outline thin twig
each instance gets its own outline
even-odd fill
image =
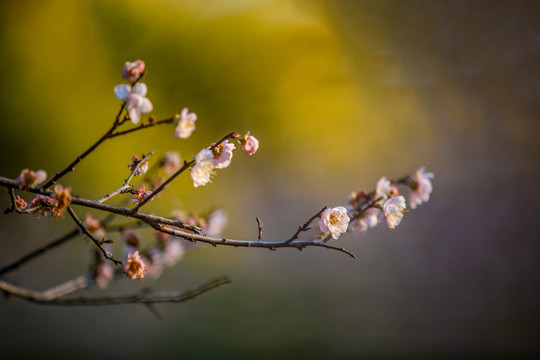
[[[132,210],[133,212],[137,212],[140,208],[153,198],[166,187],[169,183],[186,170],[191,166],[195,164],[195,160],[188,162],[184,161],[184,165],[174,174],[172,175],[163,183],[157,188],[148,196],[137,204]],[[237,133],[231,132],[210,147],[209,150],[213,151],[220,144],[226,140],[233,137]]]
[[[79,234],[79,229],[75,228],[70,232],[42,247],[29,253],[18,260],[0,269],[0,275],[7,273],[19,267],[29,261],[35,258],[64,243],[73,238]]]
[[[2,290],[6,293],[32,302],[44,303],[55,300],[60,297],[81,289],[85,288],[94,283],[94,279],[88,275],[80,276],[72,280],[66,282],[42,292],[35,291],[17,286],[2,280],[0,280],[0,290]]]
[[[258,227],[258,241],[262,241],[263,224],[259,217],[256,217],[256,219]]]
[[[151,156],[154,154],[151,150],[147,155],[144,155],[131,172],[129,176],[125,180],[124,184],[118,189],[108,194],[102,198],[98,200],[98,202],[103,203],[113,197],[121,193],[127,189],[132,187],[130,183],[135,174],[143,163]]]
[[[142,123],[137,127],[130,129],[122,131],[118,131],[111,134],[110,138],[113,138],[119,136],[128,134],[137,131],[147,128],[156,126],[164,124],[168,124],[172,123],[175,119],[174,115],[173,117],[171,117],[166,119],[153,122],[146,123]]]
[[[103,241],[97,239],[90,233],[86,227],[80,220],[69,205],[67,209],[74,221],[84,234],[90,238],[102,253],[106,259],[110,260],[116,265],[120,265],[123,263],[115,259],[112,254],[105,250],[102,246]]]
[[[156,230],[180,237],[192,242],[201,242],[210,244],[214,246],[252,247],[263,248],[274,250],[278,248],[296,248],[300,250],[306,247],[323,247],[339,251],[345,253],[354,258],[356,257],[354,254],[344,249],[327,245],[321,240],[295,240],[291,242],[288,240],[272,242],[259,241],[239,240],[223,238],[217,238],[190,233],[159,224],[154,224],[153,226]]]
[[[311,222],[321,215],[328,207],[324,206],[321,210],[311,217],[307,222],[300,226],[296,232],[290,239],[286,240],[286,243],[290,243],[297,239],[298,239],[299,235],[301,232],[310,230],[311,228],[310,226]]]

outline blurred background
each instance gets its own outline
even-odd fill
[[[131,157],[152,150],[158,154],[177,149],[186,160],[230,131],[250,131],[262,142],[259,152],[251,158],[237,151],[230,168],[219,171],[211,185],[194,189],[188,175],[177,180],[164,196],[145,209],[167,217],[175,209],[204,212],[220,205],[230,218],[224,236],[252,240],[257,234],[255,215],[263,220],[266,241],[284,239],[321,207],[344,205],[351,191],[373,188],[380,177],[398,178],[424,166],[436,174],[431,202],[407,213],[397,229],[378,226],[362,238],[349,234],[334,242],[356,253],[357,259],[325,249],[277,250],[199,247],[155,282],[119,280],[106,290],[88,289],[77,295],[130,293],[146,285],[158,290],[186,289],[223,275],[231,275],[233,284],[183,304],[159,306],[166,316],[160,321],[142,306],[57,308],[35,305],[16,299],[0,299],[1,349],[8,357],[87,358],[385,358],[532,357],[540,352],[540,247],[538,243],[539,147],[540,6],[537,1],[358,1],[294,0],[176,1],[172,0],[7,1],[0,5],[0,63],[3,85],[0,91],[1,176],[15,178],[24,167],[56,173],[109,129],[120,104],[111,90],[120,82],[123,62],[143,59],[147,66],[146,82],[156,118],[166,118],[186,107],[198,114],[197,129],[189,140],[173,139],[173,127],[162,126],[106,142],[60,181],[82,197],[99,198],[122,184]],[[89,244],[79,238],[7,275],[3,279],[41,291],[86,272],[89,262]],[[72,230],[72,222],[3,214],[0,218],[0,267]],[[0,205],[9,205],[7,192],[0,193]],[[143,242],[151,243],[152,235],[143,233]]]

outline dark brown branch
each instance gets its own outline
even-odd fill
[[[25,263],[37,257],[42,255],[52,249],[64,243],[73,238],[79,234],[79,229],[75,228],[70,232],[46,245],[38,249],[33,251],[14,262],[0,269],[0,276],[13,270],[19,267]]]
[[[307,222],[300,226],[296,232],[290,239],[286,240],[286,243],[290,244],[292,242],[297,239],[298,239],[300,233],[304,231],[307,231],[311,229],[310,225],[312,221],[313,221],[323,213],[328,207],[324,206],[321,210],[310,218]]]
[[[111,134],[110,138],[113,138],[119,136],[128,134],[137,131],[151,127],[152,127],[164,124],[168,124],[172,123],[175,119],[174,115],[173,117],[171,117],[166,119],[153,122],[146,123],[146,124],[142,123],[137,127],[130,129],[122,131],[118,131]]]
[[[263,224],[259,217],[256,217],[256,219],[258,227],[258,241],[262,241]]]

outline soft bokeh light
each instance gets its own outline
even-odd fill
[[[320,249],[270,250],[202,247],[187,253],[181,262],[155,282],[117,281],[108,292],[125,293],[144,286],[166,290],[185,289],[226,273],[234,279],[231,285],[183,304],[162,306],[166,320],[158,321],[142,306],[87,308],[48,308],[12,299],[2,301],[0,315],[5,333],[0,344],[5,353],[30,358],[40,356],[194,358],[230,357],[271,358],[443,357],[527,355],[538,353],[540,287],[537,278],[540,260],[535,217],[538,199],[539,70],[538,6],[535,2],[266,0],[204,1],[7,1],[0,6],[0,43],[3,86],[0,92],[1,176],[15,178],[22,168],[44,169],[53,175],[109,129],[120,104],[112,90],[120,82],[123,62],[143,59],[147,66],[146,82],[157,119],[165,119],[187,107],[198,115],[196,132],[187,140],[173,138],[174,129],[167,125],[106,142],[61,181],[77,194],[97,200],[123,183],[131,157],[154,150],[155,158],[169,150],[178,150],[186,160],[230,131],[249,131],[262,142],[258,153],[250,157],[237,150],[230,167],[219,171],[211,185],[194,189],[188,175],[176,180],[165,195],[144,208],[167,217],[174,209],[204,211],[220,206],[228,215],[227,237],[253,239],[257,234],[256,215],[263,219],[266,239],[283,239],[323,206],[344,206],[351,191],[373,189],[380,176],[397,178],[424,166],[436,174],[431,202],[406,213],[402,223],[392,231],[381,225],[360,239],[348,234],[335,241],[358,255],[355,261],[340,253]],[[89,245],[79,238],[5,277],[15,283],[40,290],[84,273],[89,262]],[[4,214],[0,219],[0,267],[72,229],[70,222]],[[100,289],[88,289],[82,295],[103,294]],[[7,207],[10,198],[3,192],[0,203]],[[120,251],[120,237],[115,235],[115,251]],[[150,243],[153,234],[147,230],[143,240]]]

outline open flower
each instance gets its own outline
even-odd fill
[[[383,213],[386,219],[388,227],[392,229],[399,225],[403,217],[403,213],[406,207],[405,198],[402,196],[398,196],[391,198],[386,201],[383,206]]]
[[[39,170],[35,172],[26,168],[22,170],[19,176],[17,177],[16,182],[20,189],[29,189],[33,188],[37,185],[45,181],[47,177],[47,173],[43,170]]]
[[[135,171],[134,176],[140,176],[146,173],[148,169],[149,164],[148,161],[143,161],[145,162],[141,163],[142,159],[141,158],[140,160],[138,156],[133,156],[131,160],[131,162],[128,166],[132,172],[137,168],[136,173]],[[138,168],[136,167],[139,166]]]
[[[409,196],[410,208],[415,209],[419,205],[428,201],[429,201],[430,195],[432,191],[432,184],[430,180],[434,178],[434,174],[430,172],[426,173],[424,166],[416,171],[415,175],[412,180],[410,198]]]
[[[377,208],[372,207],[365,210],[362,216],[350,222],[350,226],[353,231],[357,232],[358,236],[362,236],[368,229],[374,227],[378,224],[379,217],[381,211]]]
[[[196,155],[195,160],[196,164],[191,168],[191,177],[194,183],[194,187],[203,186],[210,182],[211,178],[214,174],[214,156],[212,151],[208,149],[203,149]]]
[[[229,166],[231,162],[233,155],[233,150],[235,149],[235,145],[226,140],[217,146],[216,146],[213,152],[214,157],[213,162],[214,168],[219,169],[225,168]]]
[[[242,145],[242,150],[248,155],[252,155],[258,150],[259,146],[259,141],[254,136],[250,135],[250,134],[249,130],[241,141]]]
[[[185,139],[189,137],[195,129],[195,122],[197,119],[197,115],[194,113],[188,113],[188,108],[184,108],[181,113],[175,130],[174,137]]]
[[[385,199],[391,194],[392,190],[391,182],[384,177],[381,177],[376,186],[376,199],[381,198]]]
[[[124,68],[122,70],[122,76],[125,80],[130,82],[132,83],[136,81],[143,74],[145,69],[145,65],[144,61],[140,60],[137,60],[133,62],[125,62]]]
[[[153,193],[151,192],[153,191],[149,190],[148,191],[145,189],[145,185],[143,184],[142,188],[136,188],[138,189],[134,190],[135,194],[136,195],[130,199],[136,204],[144,200]],[[155,198],[153,197],[148,201],[151,201]]]
[[[345,207],[339,206],[334,208],[324,210],[319,221],[319,227],[322,232],[331,232],[332,238],[337,239],[341,234],[346,232],[350,219],[348,215]]]
[[[61,218],[64,212],[68,207],[71,203],[72,197],[70,192],[71,188],[64,188],[61,184],[56,184],[54,188],[55,197],[56,201],[56,205],[52,211],[51,215],[57,219]]]
[[[133,253],[128,254],[128,258],[127,258],[125,266],[123,268],[125,275],[131,279],[143,279],[146,272],[146,266],[139,254],[138,250]]]
[[[149,113],[153,110],[153,106],[150,100],[146,96],[148,90],[146,84],[142,83],[138,83],[132,86],[123,84],[115,86],[114,93],[119,100],[126,101],[126,107],[129,117],[133,124],[138,124],[142,113]]]

